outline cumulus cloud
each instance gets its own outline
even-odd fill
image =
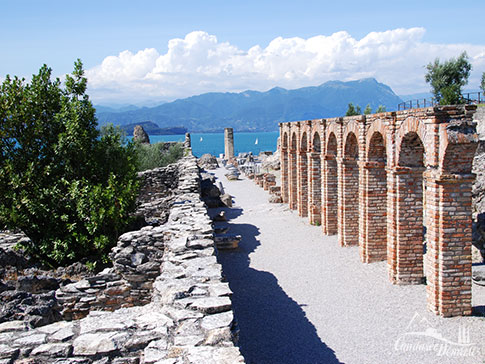
[[[347,32],[341,31],[328,36],[320,35],[305,39],[297,37],[291,38],[277,37],[266,46],[256,45],[248,50],[243,50],[227,42],[219,42],[216,36],[202,31],[195,31],[186,35],[184,39],[173,39],[168,42],[168,51],[162,55],[155,48],[148,48],[135,53],[124,51],[117,55],[106,57],[100,65],[87,70],[90,92],[96,102],[140,102],[148,100],[168,100],[213,91],[227,91],[236,92],[249,89],[266,90],[275,86],[294,88],[317,85],[330,80],[349,80],[367,77],[373,77],[390,86],[399,94],[415,93],[429,90],[424,81],[425,65],[436,58],[445,59],[458,56],[465,49],[468,53],[474,68],[469,84],[478,86],[480,74],[485,70],[485,46],[464,44],[431,44],[423,42],[425,28],[409,28],[370,33],[358,41]]]

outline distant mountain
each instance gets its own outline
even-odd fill
[[[111,123],[121,125],[136,123],[149,120],[157,124],[161,127],[171,127],[175,125],[182,125],[192,132],[220,131],[227,127],[232,127],[237,131],[277,131],[279,122],[335,117],[344,115],[350,102],[360,105],[363,110],[368,103],[374,111],[380,105],[384,105],[388,111],[396,110],[397,106],[402,100],[394,93],[390,87],[378,82],[372,78],[349,82],[331,81],[315,87],[308,87],[292,90],[288,90],[276,87],[266,92],[248,91],[237,93],[208,93],[174,101],[150,108],[146,107],[124,112],[105,112],[101,110],[97,112],[98,121],[100,125]]]
[[[134,129],[136,125],[141,125],[146,132],[150,135],[181,135],[186,133],[187,129],[183,127],[173,127],[161,128],[156,124],[150,121],[143,122],[139,122],[125,125],[121,125],[121,127],[129,136],[133,135]]]
[[[104,112],[111,113],[116,113],[130,111],[136,110],[140,108],[140,107],[133,105],[119,105],[115,106],[105,105],[94,105],[95,108],[98,113]]]
[[[433,94],[429,92],[422,92],[424,93],[419,93],[404,95],[399,95],[402,100],[405,101],[418,100],[427,99],[431,99],[433,96]]]

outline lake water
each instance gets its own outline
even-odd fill
[[[244,152],[251,152],[254,154],[258,154],[262,151],[271,151],[275,152],[277,147],[277,139],[279,136],[279,132],[272,132],[240,133],[234,132],[234,149],[235,155]],[[206,133],[202,134],[196,133],[191,133],[192,152],[197,157],[199,157],[206,153],[209,153],[216,156],[224,152],[224,133]],[[150,142],[153,143],[164,141],[178,141],[183,142],[186,136],[182,135],[150,135]]]

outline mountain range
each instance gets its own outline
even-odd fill
[[[97,106],[97,118],[100,125],[111,123],[118,125],[134,124],[147,121],[153,122],[162,128],[183,127],[192,132],[218,132],[227,127],[232,127],[236,131],[276,131],[280,122],[336,117],[345,115],[349,102],[361,106],[362,111],[368,103],[373,111],[380,105],[386,106],[387,111],[396,110],[398,104],[402,102],[401,98],[396,95],[389,86],[378,82],[372,78],[368,78],[355,81],[344,82],[340,81],[330,81],[318,86],[288,90],[277,87],[265,92],[253,91],[247,91],[239,93],[206,93],[201,95],[180,99],[153,107],[136,108],[131,106],[126,110],[116,110]]]

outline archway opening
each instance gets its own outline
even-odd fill
[[[310,192],[309,211],[310,223],[316,225],[321,225],[321,207],[322,203],[321,194],[322,187],[321,182],[321,147],[320,136],[317,131],[313,136],[312,149],[312,153],[310,169],[310,185],[311,187]]]
[[[293,133],[291,139],[289,171],[290,176],[289,181],[289,207],[293,210],[297,209],[297,185],[298,181],[297,174],[297,138],[295,133]]]
[[[358,143],[355,134],[352,132],[347,135],[344,147],[344,157],[342,163],[342,184],[340,193],[341,195],[340,207],[339,207],[341,215],[339,241],[342,246],[358,245],[359,232],[359,188]]]
[[[423,182],[423,173],[425,169],[424,163],[425,157],[425,148],[418,134],[414,132],[409,132],[403,138],[401,144],[398,162],[399,170],[397,177],[397,235],[396,268],[396,279],[398,283],[417,284],[425,282],[424,273],[424,256],[426,253],[426,244],[425,240],[426,228],[424,225],[425,218],[424,213],[426,209],[424,207],[426,202],[424,198],[425,194]]]
[[[281,160],[282,164],[281,169],[282,169],[281,174],[282,178],[281,179],[281,194],[283,203],[287,203],[289,194],[289,167],[288,162],[289,164],[288,149],[288,134],[285,132],[283,135],[283,140],[281,152]]]
[[[366,174],[363,197],[365,201],[364,217],[362,221],[365,225],[362,230],[364,234],[360,242],[360,253],[362,261],[368,263],[385,260],[387,256],[387,181],[386,166],[387,160],[385,143],[382,134],[378,132],[374,132],[369,143],[368,150],[367,162],[364,171]]]
[[[298,169],[299,173],[298,198],[298,212],[300,216],[304,217],[308,216],[308,159],[307,154],[308,150],[307,141],[307,134],[305,131],[302,136],[300,147],[299,156],[299,164]]]
[[[328,138],[324,163],[324,180],[323,199],[322,204],[323,208],[322,215],[322,226],[324,234],[329,235],[333,235],[337,234],[338,228],[338,180],[337,157],[337,150],[338,146],[335,134],[331,132]]]

